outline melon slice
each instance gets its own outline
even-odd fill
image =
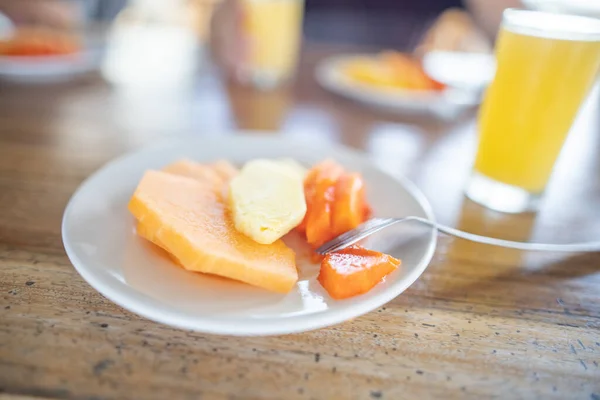
[[[203,165],[193,161],[184,159],[168,165],[162,169],[164,172],[187,177],[200,181],[210,183],[219,186],[223,184],[223,180],[221,176],[209,166]]]
[[[223,187],[222,191],[226,191],[228,185],[225,185],[231,177],[236,175],[238,171],[232,164],[224,160],[216,162],[210,165],[204,165],[187,159],[183,159],[166,166],[161,170],[173,174],[188,177],[208,185],[214,185],[215,189]],[[147,227],[144,222],[137,222],[136,229],[138,234],[165,250],[165,246],[161,243],[159,238],[154,233],[151,227]],[[169,253],[170,257],[179,264],[181,264],[177,258]],[[217,170],[221,170],[220,174]]]
[[[222,180],[227,182],[237,175],[238,169],[229,162],[225,160],[220,160],[208,165],[208,167],[212,169],[217,175],[221,177]]]
[[[209,273],[241,281],[276,292],[287,293],[293,288],[298,279],[294,252],[280,240],[268,245],[259,244],[236,230],[227,210],[224,200],[218,193],[220,189],[204,182],[159,171],[148,171],[141,180],[129,204],[129,210],[144,227],[140,234],[162,247],[171,254],[188,270]]]

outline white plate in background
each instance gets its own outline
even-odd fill
[[[356,54],[352,55],[335,56],[325,59],[316,67],[316,79],[321,86],[339,95],[373,107],[395,112],[413,114],[431,114],[444,118],[452,118],[459,114],[466,109],[480,103],[482,90],[489,81],[486,79],[464,85],[451,86],[441,91],[420,91],[389,88],[382,88],[354,81],[342,73],[344,66],[361,58],[377,56],[372,54]],[[460,65],[467,65],[472,66],[476,60],[465,53],[434,52],[424,59],[424,66],[429,74],[429,68],[434,72],[431,76],[447,84],[464,83],[464,74],[460,74]],[[448,71],[443,74],[438,73],[448,63],[458,68],[456,76],[451,79],[452,75]],[[491,55],[482,55],[478,62],[486,56],[484,63],[489,66]]]
[[[8,56],[0,55],[0,80],[22,83],[49,83],[65,81],[96,70],[100,67],[104,51],[104,44],[102,38],[102,30],[85,33],[81,52],[70,55],[44,56]],[[0,14],[0,39],[8,37],[12,34],[14,28],[12,24],[4,15]]]
[[[101,63],[102,57],[102,50],[98,48],[95,49],[89,48],[81,52],[72,55],[50,56],[33,56],[29,57],[21,56],[0,56],[0,79],[7,81],[23,83],[48,83],[65,81],[94,71],[98,69]]]
[[[433,51],[426,54],[423,59],[423,67],[427,74],[436,80],[452,87],[479,92],[485,88],[492,80],[494,76],[496,67],[495,57],[491,54],[485,53],[452,52],[448,51]]]
[[[75,268],[89,284],[109,299],[123,307],[146,318],[176,327],[216,334],[239,335],[269,335],[301,332],[336,324],[361,315],[385,304],[403,292],[422,274],[432,257],[436,242],[436,231],[408,225],[387,229],[369,242],[369,247],[388,252],[402,259],[402,266],[367,294],[340,301],[332,300],[317,281],[318,267],[309,263],[299,254],[299,280],[295,288],[287,295],[276,294],[244,284],[187,271],[174,265],[152,249],[152,245],[136,235],[133,217],[127,212],[127,204],[144,172],[149,169],[157,169],[184,156],[202,163],[224,158],[239,165],[253,158],[292,157],[308,167],[330,156],[351,170],[362,172],[366,182],[368,195],[376,216],[415,215],[433,219],[428,202],[412,184],[403,178],[390,176],[376,167],[365,155],[342,147],[328,147],[277,136],[252,134],[169,140],[122,157],[109,163],[86,180],[71,198],[63,217],[62,233],[65,249]]]

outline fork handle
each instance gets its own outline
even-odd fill
[[[574,252],[596,252],[600,251],[600,242],[594,242],[570,244],[555,244],[533,243],[511,241],[483,236],[470,233],[436,223],[421,217],[408,217],[397,219],[389,219],[389,226],[399,222],[410,221],[416,221],[434,228],[448,235],[474,242],[496,246],[521,250],[532,251]]]

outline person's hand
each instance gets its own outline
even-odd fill
[[[239,76],[243,71],[247,57],[249,44],[247,38],[243,33],[243,8],[238,0],[223,0],[221,4],[217,7],[211,21],[210,40],[211,53],[215,62],[222,70],[227,75]]]
[[[422,56],[426,53],[434,50],[443,51],[468,52],[490,52],[492,47],[490,42],[474,23],[469,14],[461,10],[453,9],[449,9],[440,15],[432,26],[427,32],[415,52],[417,55]]]
[[[52,28],[67,29],[73,28],[79,22],[77,16],[77,10],[74,4],[66,1],[52,0],[0,0],[0,12],[4,13],[15,25],[29,25],[44,26]]]
[[[491,39],[495,38],[501,24],[503,12],[506,8],[521,8],[523,5],[521,0],[464,0],[463,2],[472,17],[478,26]]]

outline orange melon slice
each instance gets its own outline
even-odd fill
[[[224,201],[219,194],[219,189],[210,184],[160,171],[148,171],[141,180],[129,204],[129,210],[144,227],[140,234],[157,243],[177,259],[187,270],[209,273],[241,281],[276,292],[287,293],[293,288],[298,278],[295,262],[295,253],[280,240],[270,245],[258,244],[235,229]]]
[[[229,162],[225,160],[220,160],[210,164],[202,164],[184,159],[168,165],[161,170],[177,175],[184,176],[203,182],[208,182],[221,189],[220,195],[227,199],[228,193],[228,186],[224,184],[227,183],[238,173],[238,169]]]
[[[238,169],[229,162],[225,160],[220,160],[208,165],[208,167],[212,169],[218,176],[220,176],[222,180],[227,182],[229,181],[238,174]]]
[[[204,182],[210,183],[216,185],[221,185],[223,181],[222,177],[215,171],[212,168],[187,159],[184,159],[168,165],[162,169],[164,172],[187,177]]]
[[[224,184],[237,174],[238,170],[230,163],[224,160],[218,161],[210,165],[205,165],[186,159],[184,159],[168,165],[162,169],[164,171],[176,175],[188,177],[207,184],[212,185],[216,188],[223,187],[223,191],[227,193],[227,185]],[[160,242],[159,238],[155,236],[151,228],[146,226],[144,222],[138,222],[136,228],[138,234],[165,250],[165,246]],[[169,253],[170,258],[180,265],[181,264],[177,258]]]

